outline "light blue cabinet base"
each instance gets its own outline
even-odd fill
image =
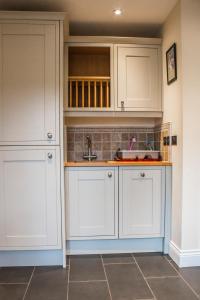
[[[0,267],[19,266],[36,266],[57,265],[63,265],[63,251],[61,250],[51,250],[45,251],[47,250],[42,250],[38,251],[34,250],[35,251],[0,251]]]
[[[122,253],[145,252],[162,252],[167,253],[167,249],[163,248],[165,243],[163,238],[139,238],[135,239],[129,239],[107,240],[95,240],[73,241],[66,241],[67,250],[67,254],[75,255],[78,254],[95,254],[118,253]]]

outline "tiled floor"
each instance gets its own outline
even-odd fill
[[[193,300],[200,299],[200,267],[179,269],[168,257],[157,253],[155,254],[131,254],[103,255],[73,256],[69,258],[66,271],[60,267],[44,267],[4,268],[0,268],[0,300],[101,300],[183,300]]]

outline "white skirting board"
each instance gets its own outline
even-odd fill
[[[189,267],[200,266],[200,249],[190,250],[181,250],[174,242],[170,241],[169,254],[170,256],[175,262],[179,267]]]
[[[109,240],[100,240],[66,241],[66,254],[70,255],[87,254],[97,254],[118,253],[122,253],[145,252],[165,252],[163,248],[164,243],[163,242],[163,238],[153,238],[143,239],[137,238],[139,239],[131,239]]]
[[[38,266],[57,265],[63,265],[63,254],[62,250],[43,250],[39,251],[35,250],[30,250],[26,251],[0,251],[0,267],[19,266]]]

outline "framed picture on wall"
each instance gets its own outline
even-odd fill
[[[177,66],[176,49],[176,45],[175,43],[167,50],[166,54],[166,58],[167,76],[167,81],[168,85],[175,81],[177,78]]]

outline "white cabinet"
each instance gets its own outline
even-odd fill
[[[65,173],[66,203],[66,223],[67,239],[77,240],[82,239],[97,239],[99,238],[104,239],[108,238],[110,239],[114,238],[118,235],[117,228],[118,195],[117,190],[117,185],[118,179],[117,172],[117,168],[96,167],[88,168],[83,168],[79,167],[77,168],[66,168]]]
[[[7,147],[0,150],[0,249],[55,249],[61,247],[61,226],[60,213],[61,209],[60,200],[60,160],[59,147],[35,147],[31,146],[30,148],[16,147]]]
[[[59,144],[59,22],[37,21],[26,22],[24,21],[9,21],[0,24],[0,66],[1,70],[0,77],[0,145],[23,145],[27,144],[42,145]]]
[[[165,187],[165,176],[164,169],[155,167],[150,169],[148,168],[143,168],[121,167],[119,173],[119,225],[120,231],[119,236],[122,238],[153,237],[163,237],[164,233],[164,209]]]
[[[160,52],[160,48],[156,46],[150,46],[124,45],[119,45],[115,47],[115,54],[117,57],[116,62],[118,66],[115,66],[117,75],[115,84],[117,85],[116,91],[117,95],[117,105],[116,109],[124,111],[161,111],[161,74],[160,70],[161,68],[160,63],[161,59]]]

